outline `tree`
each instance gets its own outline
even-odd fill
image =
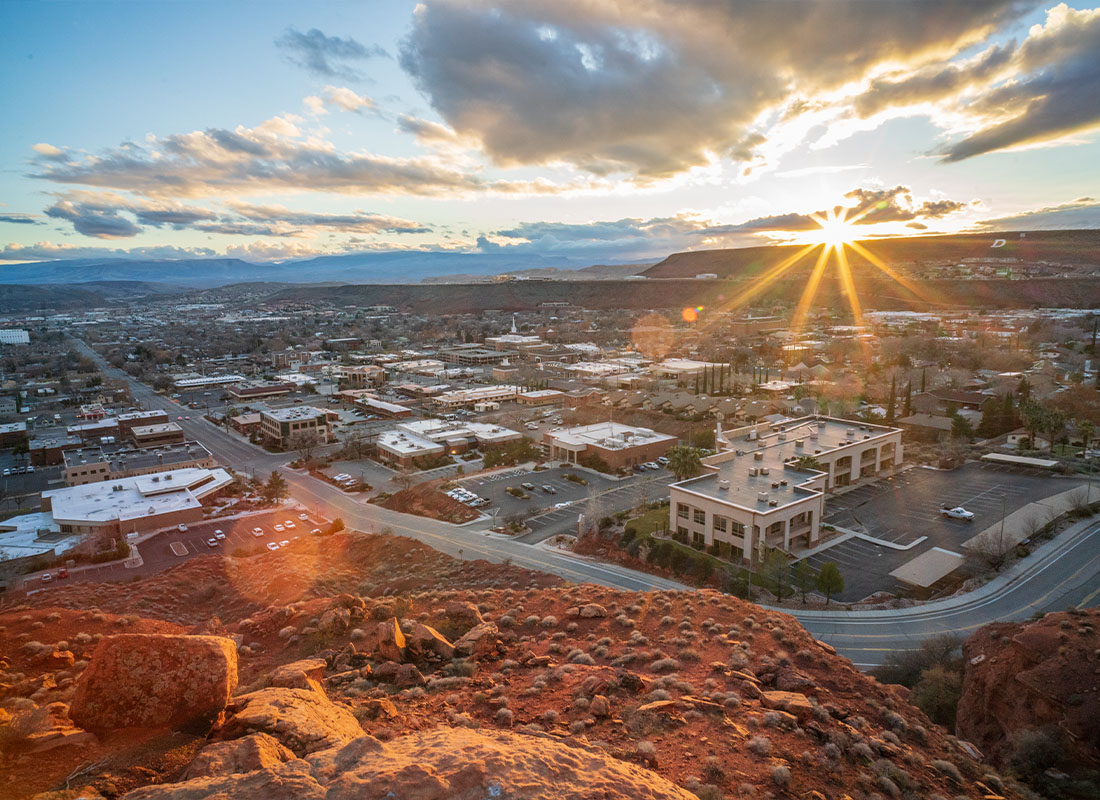
[[[314,431],[305,431],[294,435],[289,441],[290,446],[298,455],[300,460],[304,462],[311,460],[316,447],[321,443],[318,434]]]
[[[956,413],[952,418],[951,435],[954,438],[967,441],[969,442],[973,437],[973,430],[971,424],[967,419]]]
[[[823,564],[817,577],[817,589],[825,595],[828,605],[831,600],[832,596],[837,595],[844,590],[844,579],[836,563],[830,561]]]
[[[815,588],[817,577],[812,567],[805,559],[797,561],[792,572],[793,585],[800,595],[802,604],[806,603],[807,594]]]
[[[1077,420],[1076,425],[1077,429],[1082,438],[1082,444],[1085,451],[1089,450],[1089,444],[1092,440],[1095,432],[1095,424],[1090,420]]]
[[[970,546],[971,552],[991,568],[998,572],[1007,560],[1013,545],[1011,538],[1006,534],[1003,519],[1001,524],[975,538]]]
[[[283,499],[289,495],[289,488],[282,474],[277,470],[273,470],[269,478],[264,487],[263,493],[266,498],[271,501],[276,502]]]
[[[896,377],[892,376],[889,396],[885,413],[885,423],[891,424],[895,421],[896,399]]]
[[[907,385],[904,399],[903,410],[903,419],[912,415],[912,380],[910,380]]]
[[[934,722],[950,730],[955,730],[956,710],[961,697],[962,677],[960,671],[947,669],[941,665],[934,665],[921,673],[919,682],[911,689],[910,701],[919,708]]]
[[[403,489],[408,489],[415,481],[415,475],[408,467],[402,466],[392,479],[394,483],[395,483]]]
[[[677,446],[668,450],[666,456],[669,460],[667,467],[674,474],[678,480],[684,480],[698,474],[702,469],[701,457],[699,452],[696,448],[687,446]]]
[[[773,549],[768,552],[764,558],[759,571],[765,581],[776,596],[777,602],[781,602],[790,589],[790,567],[787,555],[779,549]]]

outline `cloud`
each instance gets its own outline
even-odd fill
[[[914,228],[927,229],[920,221],[936,220],[975,207],[976,201],[965,202],[941,198],[916,202],[909,186],[899,185],[888,189],[856,187],[844,195],[846,202],[842,208],[847,210],[841,215],[855,225],[869,225],[886,223],[915,221]],[[820,226],[815,218],[828,218],[829,210],[820,210],[811,214],[794,212],[758,217],[737,224],[708,227],[695,232],[698,236],[710,236],[757,232],[797,232],[817,230]]]
[[[350,37],[328,36],[315,27],[304,33],[289,27],[275,43],[283,52],[289,62],[305,69],[312,74],[320,77],[358,80],[362,78],[362,73],[352,67],[349,62],[361,62],[374,57],[389,57],[388,51],[377,45],[364,45]]]
[[[39,222],[29,215],[21,214],[0,214],[0,223],[21,224],[32,224],[30,225],[40,224]]]
[[[87,236],[104,239],[126,238],[136,236],[142,229],[130,220],[120,215],[116,210],[103,208],[87,204],[79,204],[68,201],[61,201],[45,209],[46,216],[70,221],[76,231]]]
[[[1100,127],[1100,9],[1076,11],[1062,3],[1049,10],[1045,26],[1036,25],[1014,55],[1014,64],[1020,72],[1010,81],[990,88],[971,102],[969,109],[987,118],[979,130],[943,149],[944,161],[955,162],[978,155],[1017,146],[1045,142]]]
[[[780,3],[715,3],[706,1],[640,0],[633,3],[517,0],[502,7],[497,3],[439,0],[416,7],[411,31],[400,51],[400,62],[448,125],[459,134],[475,137],[497,163],[507,165],[564,162],[596,174],[626,172],[645,177],[666,177],[723,157],[748,161],[767,136],[756,128],[761,117],[802,96],[815,96],[863,79],[886,63],[917,63],[950,56],[978,42],[1031,6],[1014,0],[929,0],[919,3],[869,3],[864,0],[790,0]]]
[[[297,211],[278,205],[259,205],[230,201],[225,211],[167,201],[125,197],[117,193],[78,191],[65,195],[45,211],[47,216],[70,221],[77,232],[99,238],[117,238],[137,235],[147,227],[159,228],[168,226],[176,230],[192,229],[200,232],[244,236],[308,237],[324,231],[363,234],[415,234],[432,232],[432,228],[408,219],[359,211],[343,214]]]
[[[32,149],[42,157],[50,159],[64,159],[66,156],[63,150],[53,145],[46,143],[38,143],[32,146]]]
[[[359,94],[349,88],[329,85],[324,88],[321,96],[308,96],[303,101],[311,115],[317,116],[327,113],[328,107],[335,107],[340,110],[352,112],[359,112],[364,109],[375,109],[376,105],[371,98]]]
[[[163,137],[150,136],[144,144],[127,143],[94,155],[37,160],[32,177],[60,183],[122,190],[149,197],[201,197],[240,194],[268,194],[309,191],[365,195],[456,196],[475,193],[550,194],[585,188],[589,184],[581,179],[565,185],[542,179],[520,181],[490,180],[439,155],[396,158],[364,152],[340,152],[330,143],[300,130],[297,117],[280,115],[251,128],[240,126],[232,130],[214,128]]]
[[[62,244],[43,241],[33,244],[23,245],[12,242],[0,249],[0,261],[15,262],[28,262],[93,258],[164,259],[178,259],[216,256],[217,252],[208,248],[183,248],[168,246],[142,247],[119,249]]]
[[[994,231],[998,230],[1011,231],[1093,229],[1100,228],[1100,201],[1092,197],[1083,197],[1071,202],[1041,208],[1013,215],[984,220],[977,224],[979,229]]]

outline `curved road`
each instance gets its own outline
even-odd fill
[[[796,609],[779,609],[796,617],[813,635],[827,642],[862,668],[878,665],[889,652],[916,648],[922,639],[946,632],[965,636],[989,622],[1027,619],[1035,613],[1095,605],[1100,601],[1100,523],[1080,524],[1038,548],[1032,556],[970,594],[906,609],[875,611],[804,611]],[[295,498],[329,517],[340,516],[349,527],[370,531],[388,530],[413,538],[454,557],[512,563],[516,565],[555,574],[569,581],[590,582],[628,590],[687,589],[683,584],[627,568],[566,555],[486,532],[480,523],[457,526],[394,512],[364,502],[308,475],[284,468],[285,455],[271,454],[214,425],[109,365],[81,341],[77,347],[97,361],[105,373],[129,379],[133,396],[145,409],[163,409],[173,417],[191,415],[193,419],[179,421],[187,436],[202,442],[225,465],[262,475],[273,469],[282,469]]]

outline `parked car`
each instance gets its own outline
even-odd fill
[[[260,527],[254,527],[251,532],[253,536],[259,537],[264,535],[264,530]]]
[[[281,524],[276,523],[273,527],[274,531],[279,532],[283,532],[285,529],[283,525]]]
[[[225,534],[222,530],[218,529],[214,531],[214,538],[220,541],[226,539]]]
[[[277,551],[280,545],[275,542],[269,542],[265,545],[269,551]]]
[[[309,518],[308,514],[304,513],[300,513],[297,518],[301,521],[307,521],[310,519]]]
[[[283,540],[279,542],[279,546],[281,547],[285,547],[289,546],[290,542],[289,540]]]
[[[50,583],[53,579],[53,575],[47,572],[42,575],[41,580],[42,583]]]
[[[315,528],[310,531],[311,536],[312,535],[317,536],[322,535],[322,532],[320,528]]]
[[[206,540],[207,546],[213,548],[218,546],[218,539],[212,537]]]
[[[661,456],[656,459],[657,463],[663,466],[667,465],[669,462],[669,458]]]
[[[647,462],[643,465],[646,469],[653,470],[660,470],[660,465],[654,462]]]
[[[548,494],[552,495],[557,493],[556,489],[552,486],[548,484],[543,484],[541,487],[542,491]]]
[[[533,483],[527,482],[523,482],[525,483],[521,483],[521,487],[526,490],[531,491],[535,491],[536,487]]]
[[[189,530],[187,525],[183,523],[181,523],[177,525],[177,530],[182,533],[186,532]]]
[[[58,570],[57,577],[60,579],[69,578],[69,571],[67,567],[63,567]]]
[[[296,528],[296,524],[291,520],[287,520],[284,522],[284,526],[287,530]]]
[[[940,509],[942,515],[949,518],[968,522],[972,522],[974,518],[974,513],[967,510],[961,506],[953,507],[944,506]]]

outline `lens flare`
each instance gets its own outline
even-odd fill
[[[682,313],[682,317],[685,322],[692,323],[697,321],[699,314],[697,308],[693,307],[688,307],[683,309]]]

